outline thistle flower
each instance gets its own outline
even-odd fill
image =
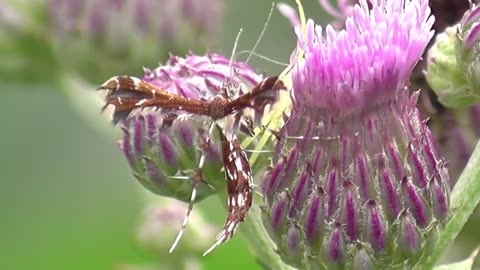
[[[119,143],[135,176],[146,188],[159,195],[171,197],[188,202],[193,188],[191,179],[195,179],[202,153],[205,153],[205,166],[203,170],[203,179],[210,185],[200,185],[196,199],[200,200],[217,192],[225,192],[225,176],[221,170],[223,163],[220,139],[210,134],[208,130],[211,120],[205,117],[180,111],[175,112],[174,118],[169,117],[168,111],[158,111],[153,107],[134,114],[123,123],[124,138]],[[262,81],[262,76],[255,73],[253,69],[244,63],[232,61],[219,54],[209,54],[202,56],[191,54],[185,58],[171,56],[166,65],[162,65],[153,70],[144,69],[145,74],[143,80],[157,86],[171,93],[196,100],[212,100],[216,95],[225,91],[234,91],[238,94],[247,92]],[[242,128],[239,117],[243,114],[236,114],[232,128],[238,129]],[[257,111],[254,116],[257,121],[261,120],[263,111]]]
[[[473,105],[465,110],[454,110],[446,107],[439,102],[437,97],[430,87],[425,78],[425,71],[427,64],[427,50],[415,67],[411,79],[411,83],[410,88],[412,92],[422,88],[420,95],[420,108],[421,112],[430,118],[429,125],[438,141],[440,150],[450,165],[451,184],[454,185],[469,158],[478,137],[477,133],[472,130],[472,126],[477,126],[480,122],[480,118],[476,117],[477,105]],[[432,27],[436,34],[445,31],[446,28],[459,22],[464,14],[469,8],[470,1],[466,0],[459,0],[455,1],[445,0],[434,0],[428,2],[432,12],[435,17],[435,21]],[[353,14],[353,5],[359,1],[337,0],[337,8],[328,1],[320,0],[321,5],[327,13],[333,17],[332,25],[337,29],[345,28],[345,19]],[[439,76],[439,80],[449,87],[455,81],[457,81],[464,76],[458,72],[456,64],[449,62],[445,62],[443,66],[447,69],[453,68],[454,71],[446,77],[444,76]],[[454,59],[446,59],[446,61],[454,61]],[[429,47],[434,43],[430,40]]]
[[[264,224],[277,244],[279,254],[286,263],[305,269],[384,269],[411,268],[422,255],[428,254],[433,235],[447,216],[449,186],[449,178],[445,163],[439,154],[431,132],[416,107],[418,92],[410,96],[408,89],[409,77],[433,34],[431,28],[434,20],[426,0],[372,1],[370,6],[362,0],[345,23],[347,29],[337,32],[330,26],[326,26],[325,37],[321,26],[317,26],[309,19],[304,34],[298,26],[296,30],[300,48],[305,52],[305,59],[295,65],[292,72],[293,90],[293,106],[291,114],[280,132],[272,166],[263,177],[262,188],[265,199]]]

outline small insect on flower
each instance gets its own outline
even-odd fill
[[[102,85],[98,90],[106,90],[105,107],[113,107],[113,120],[114,124],[121,122],[125,123],[138,116],[147,113],[154,114],[162,119],[162,123],[166,123],[170,126],[176,121],[192,121],[200,119],[209,122],[207,144],[209,144],[216,127],[220,139],[228,193],[228,217],[223,229],[218,235],[215,244],[203,254],[205,255],[222,243],[232,238],[240,222],[244,220],[252,203],[253,182],[252,175],[247,155],[241,147],[236,135],[237,129],[253,137],[254,120],[245,114],[245,110],[250,109],[255,112],[255,119],[277,100],[279,90],[285,88],[283,82],[276,76],[267,77],[262,80],[249,91],[236,91],[235,84],[226,83],[213,95],[204,95],[199,98],[193,98],[180,91],[176,93],[144,79],[126,76],[117,76],[111,78]],[[208,182],[204,178],[203,170],[206,160],[206,151],[202,150],[198,166],[192,179],[193,187],[191,194],[188,210],[178,235],[170,250],[171,253],[181,238],[197,195],[200,184]],[[196,80],[200,79],[206,81],[218,75],[215,71],[210,70],[194,76]],[[212,92],[211,89],[196,89],[194,91]],[[172,65],[178,64],[179,58],[173,58]],[[226,77],[228,82],[229,75],[221,74]],[[208,55],[214,58],[219,55]]]

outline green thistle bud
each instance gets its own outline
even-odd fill
[[[444,32],[438,35],[432,47],[428,52],[427,61],[426,79],[432,89],[437,95],[440,102],[447,107],[454,108],[464,108],[480,102],[480,46],[478,40],[480,29],[478,14],[480,13],[480,9],[473,4],[472,7],[467,11],[458,25],[446,28]]]

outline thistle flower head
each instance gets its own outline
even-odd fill
[[[201,174],[202,180],[211,186],[201,184],[196,198],[200,200],[219,191],[224,193],[225,177],[221,171],[223,163],[220,138],[209,133],[209,128],[212,120],[208,117],[185,112],[181,110],[170,111],[155,107],[148,107],[140,111],[128,112],[130,116],[123,124],[124,138],[119,144],[123,150],[135,177],[148,189],[160,195],[172,197],[184,201],[190,201],[193,181],[197,175],[200,163],[205,163]],[[144,69],[145,74],[142,80],[157,86],[167,92],[195,100],[204,100],[211,101],[217,95],[229,90],[233,96],[248,92],[254,86],[261,82],[262,76],[257,74],[246,64],[230,60],[219,54],[209,54],[202,56],[190,54],[185,58],[171,56],[167,63],[158,67],[154,70]],[[227,123],[228,133],[233,129],[242,130],[243,111],[232,114]],[[262,118],[263,111],[256,111],[253,121]],[[114,116],[114,122],[119,115],[125,117],[120,114]],[[203,154],[205,159],[201,161]]]
[[[365,266],[381,269],[391,269],[413,266],[419,257],[428,250],[428,242],[434,230],[447,216],[448,202],[448,173],[431,133],[416,107],[418,92],[410,97],[407,88],[410,75],[433,34],[431,28],[434,20],[431,15],[427,0],[380,1],[362,1],[354,7],[353,15],[345,20],[346,29],[336,32],[330,25],[324,30],[311,21],[307,23],[305,33],[296,28],[299,45],[305,54],[305,59],[294,66],[292,73],[293,89],[293,109],[280,133],[273,160],[273,165],[265,174],[262,185],[265,200],[264,223],[279,247],[279,253],[284,261],[295,266],[310,269],[360,269]]]
[[[360,5],[356,5],[354,9],[354,16],[346,19],[346,30],[337,32],[330,26],[325,27],[325,37],[321,26],[315,26],[311,19],[307,24],[307,30],[306,37],[296,28],[299,45],[305,52],[305,62],[294,70],[292,76],[294,83],[294,89],[302,89],[295,91],[295,101],[305,106],[312,105],[316,108],[335,111],[340,109],[345,112],[360,112],[365,108],[381,103],[394,97],[406,84],[413,68],[420,58],[426,45],[434,33],[430,31],[434,19],[430,15],[427,1],[421,3],[413,2],[405,8],[398,4],[381,1],[375,9],[369,10],[367,3],[363,1]],[[409,32],[414,30],[415,36]]]

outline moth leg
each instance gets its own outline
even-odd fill
[[[182,226],[178,233],[176,238],[169,251],[171,254],[178,244],[183,235],[188,223],[190,215],[192,211],[193,207],[200,184],[207,184],[210,188],[215,189],[214,187],[206,182],[203,177],[203,170],[205,163],[206,155],[206,151],[205,147],[202,147],[202,153],[200,158],[198,167],[192,180],[194,184],[192,191],[190,200],[186,214],[183,221]],[[209,144],[211,136],[214,130],[215,125],[216,124],[212,123],[209,129],[208,138],[207,136],[205,144]]]

